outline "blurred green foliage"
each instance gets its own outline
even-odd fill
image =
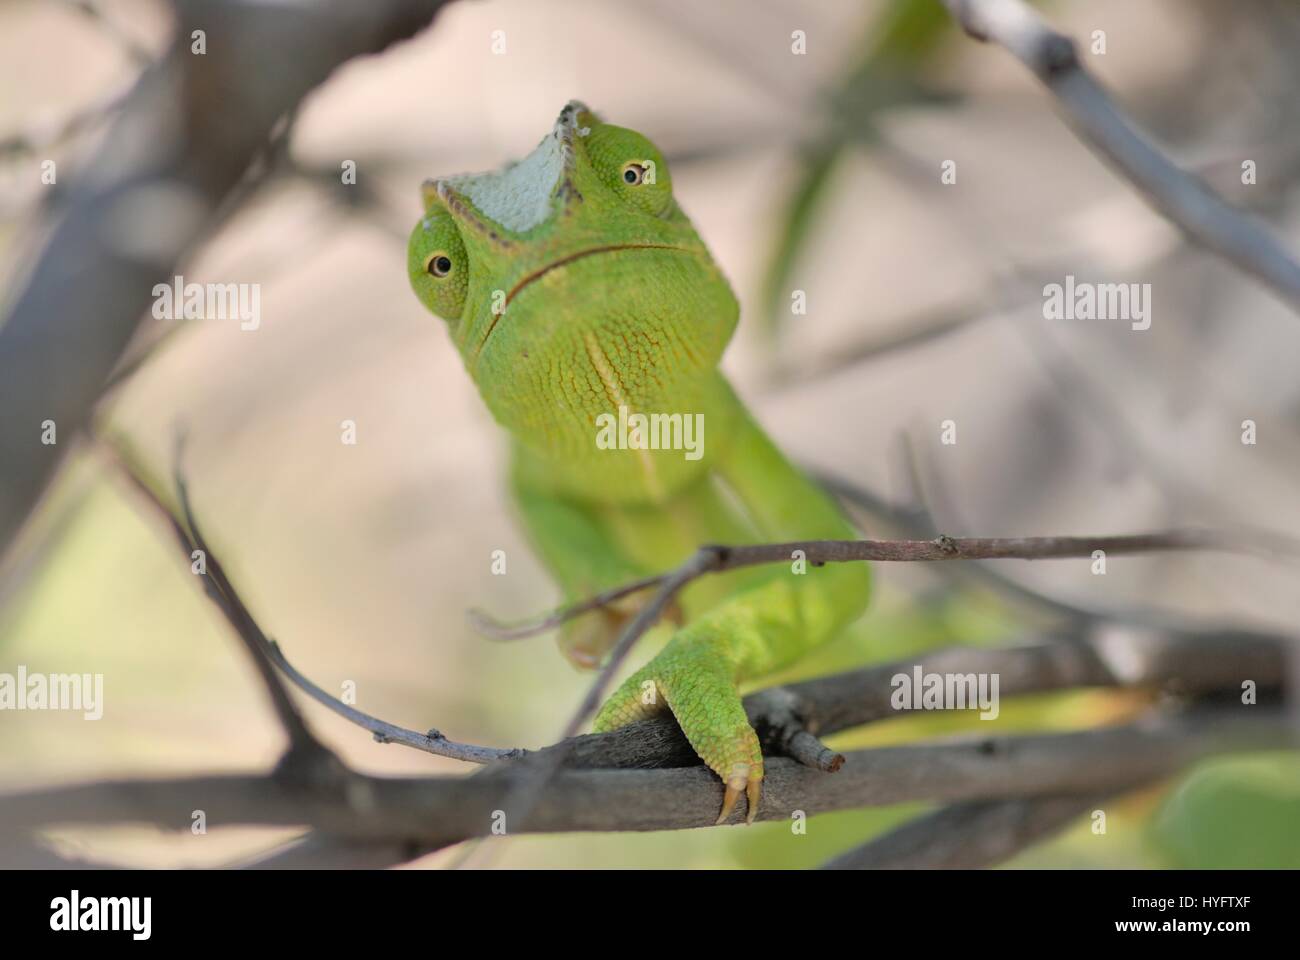
[[[859,44],[859,52],[841,87],[829,96],[834,123],[821,138],[804,146],[799,158],[799,171],[773,234],[774,245],[768,259],[762,296],[764,329],[773,334],[778,333],[783,319],[788,315],[791,284],[828,194],[841,156],[853,143],[871,140],[873,116],[886,109],[935,99],[918,81],[921,69],[945,37],[955,31],[950,17],[940,3],[911,0],[891,0],[882,14],[872,21]]]
[[[1276,753],[1218,759],[1199,765],[1169,795],[1151,823],[1150,840],[1170,866],[1181,868],[1300,868],[1300,757],[1293,753]]]

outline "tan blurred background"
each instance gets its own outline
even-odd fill
[[[536,747],[554,739],[589,679],[569,669],[549,639],[494,646],[467,629],[466,607],[517,617],[551,606],[557,596],[514,528],[503,485],[504,445],[441,328],[408,291],[404,248],[424,177],[494,167],[529,151],[570,97],[652,137],[667,152],[679,198],[738,291],[743,323],[724,365],[769,430],[794,456],[896,499],[908,497],[902,437],[945,500],[933,505],[945,532],[990,535],[1112,533],[1178,524],[1248,524],[1300,536],[1299,324],[1268,292],[1194,249],[1076,140],[1031,78],[1003,52],[948,31],[930,55],[904,65],[920,92],[872,112],[878,135],[845,146],[805,240],[782,262],[810,309],[766,334],[764,292],[809,145],[833,130],[834,103],[871,45],[882,2],[495,2],[451,4],[419,39],[343,68],[309,99],[293,131],[290,169],[273,177],[182,270],[187,281],[261,283],[261,329],[211,319],[151,326],[162,345],[105,406],[103,422],[165,471],[177,427],[186,431],[189,485],[204,530],[262,623],[296,665],[332,693],[354,681],[359,707],[393,722],[481,744]],[[53,713],[0,714],[0,786],[11,788],[98,776],[260,768],[278,756],[279,733],[239,649],[194,583],[173,542],[91,452],[71,461],[0,586],[0,668],[104,673],[105,718]],[[1198,169],[1232,200],[1271,217],[1292,250],[1300,246],[1294,203],[1300,152],[1296,99],[1300,22],[1288,3],[1082,0],[1045,7],[1054,24],[1082,40],[1104,29],[1108,51],[1087,64],[1180,163]],[[1293,569],[1250,558],[1112,559],[1107,577],[1093,577],[1085,561],[1004,568],[1045,593],[1090,606],[1147,609],[1293,632],[1300,610]],[[42,134],[129,83],[139,67],[103,23],[52,0],[0,8],[0,130]],[[518,866],[805,866],[911,812],[889,809],[820,817],[803,838],[781,825],[663,835],[514,838],[501,845],[495,863]],[[41,158],[58,158],[61,181],[83,175],[96,132],[0,157],[0,252],[14,282],[42,233]],[[198,838],[133,830],[57,833],[60,848],[140,864],[225,864],[265,848],[284,834],[217,830]],[[1128,800],[1104,844],[1080,828],[1021,857],[1022,864],[1157,866],[1177,862],[1151,831],[1176,784]],[[1153,328],[1138,335],[1122,321],[1045,322],[1040,287],[1064,277],[1153,284]],[[884,636],[894,615],[936,584],[932,572],[882,570],[882,601],[837,654],[844,662],[882,657],[939,639]],[[310,704],[307,717],[352,765],[376,772],[463,772],[465,766],[387,745]],[[1083,694],[1036,703],[1033,714],[1004,711],[1003,726],[1075,726],[1124,711],[1122,698]],[[158,49],[169,31],[165,5],[124,0],[101,5],[110,23],[144,49]],[[852,363],[853,353],[938,322],[951,332]],[[888,742],[938,728],[901,720],[843,742]],[[995,600],[972,599],[960,629],[983,617],[1004,630],[1010,617]],[[1243,189],[1236,174],[1241,158],[1258,160],[1260,184]],[[1299,802],[1300,778],[1282,762],[1270,768]],[[939,444],[940,422],[958,421],[958,445]],[[344,160],[357,162],[357,188],[338,184]],[[1245,418],[1258,422],[1259,444],[1239,442]],[[807,31],[807,55],[791,55],[791,31]],[[490,554],[506,551],[508,575],[491,576]],[[340,421],[356,421],[357,445],[340,443]],[[956,160],[957,184],[940,184],[940,163]],[[506,53],[492,53],[493,31],[504,31]]]

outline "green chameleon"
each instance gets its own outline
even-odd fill
[[[407,268],[417,297],[445,321],[466,367],[495,418],[513,437],[511,486],[530,540],[570,601],[676,566],[702,544],[851,538],[856,534],[829,497],[786,459],[750,415],[716,367],[738,321],[738,301],[673,194],[670,172],[659,149],[636,131],[603,122],[582,103],[566,104],[554,128],[526,158],[498,172],[426,181],[423,188],[425,212],[410,236]],[[750,823],[758,811],[764,767],[759,742],[744,713],[737,685],[786,666],[828,640],[863,611],[871,578],[864,563],[808,567],[794,562],[704,577],[684,590],[671,616],[676,629],[663,650],[612,694],[595,719],[595,730],[610,730],[669,708],[697,754],[726,784],[720,823],[746,793]],[[568,623],[559,640],[566,655],[580,666],[597,666],[643,598],[632,599]]]

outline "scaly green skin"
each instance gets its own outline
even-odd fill
[[[855,533],[823,492],[788,462],[758,427],[716,368],[739,313],[730,288],[672,194],[670,173],[658,149],[636,132],[604,123],[576,101],[566,106],[555,129],[515,172],[543,170],[512,194],[539,201],[532,215],[501,201],[504,171],[490,180],[446,179],[425,183],[425,215],[412,231],[407,266],[420,301],[448,321],[452,337],[493,415],[514,437],[512,487],[531,540],[570,601],[676,565],[701,544],[852,537]],[[614,693],[597,716],[594,728],[605,731],[670,708],[697,753],[727,784],[722,820],[745,791],[753,819],[764,769],[758,741],[744,714],[737,685],[796,661],[860,614],[867,601],[870,574],[864,564],[830,565],[796,574],[794,564],[713,575],[687,587],[674,614],[679,626],[664,649]],[[600,449],[596,441],[598,415],[617,414],[620,405],[639,413],[704,414],[703,457],[690,461],[681,450]],[[599,664],[638,600],[570,622],[560,636],[565,654],[583,666]]]

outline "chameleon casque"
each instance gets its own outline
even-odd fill
[[[442,319],[493,416],[512,437],[511,487],[530,540],[569,601],[675,567],[702,544],[852,538],[856,534],[828,496],[787,460],[749,414],[717,367],[740,311],[728,283],[673,195],[671,176],[661,152],[639,132],[606,123],[577,101],[565,105],[553,129],[528,157],[498,172],[425,181],[424,214],[409,237],[408,270],[417,297]],[[668,644],[609,698],[594,721],[597,731],[616,728],[668,708],[695,750],[725,784],[722,823],[745,792],[750,822],[757,814],[764,768],[759,742],[742,708],[738,684],[784,667],[832,637],[865,609],[871,580],[867,565],[852,562],[794,571],[794,564],[739,570],[698,579],[680,595]],[[611,448],[597,444],[598,417],[632,412],[701,415],[709,439],[693,460],[678,449]],[[642,598],[571,620],[560,635],[561,648],[577,665],[597,666]]]

